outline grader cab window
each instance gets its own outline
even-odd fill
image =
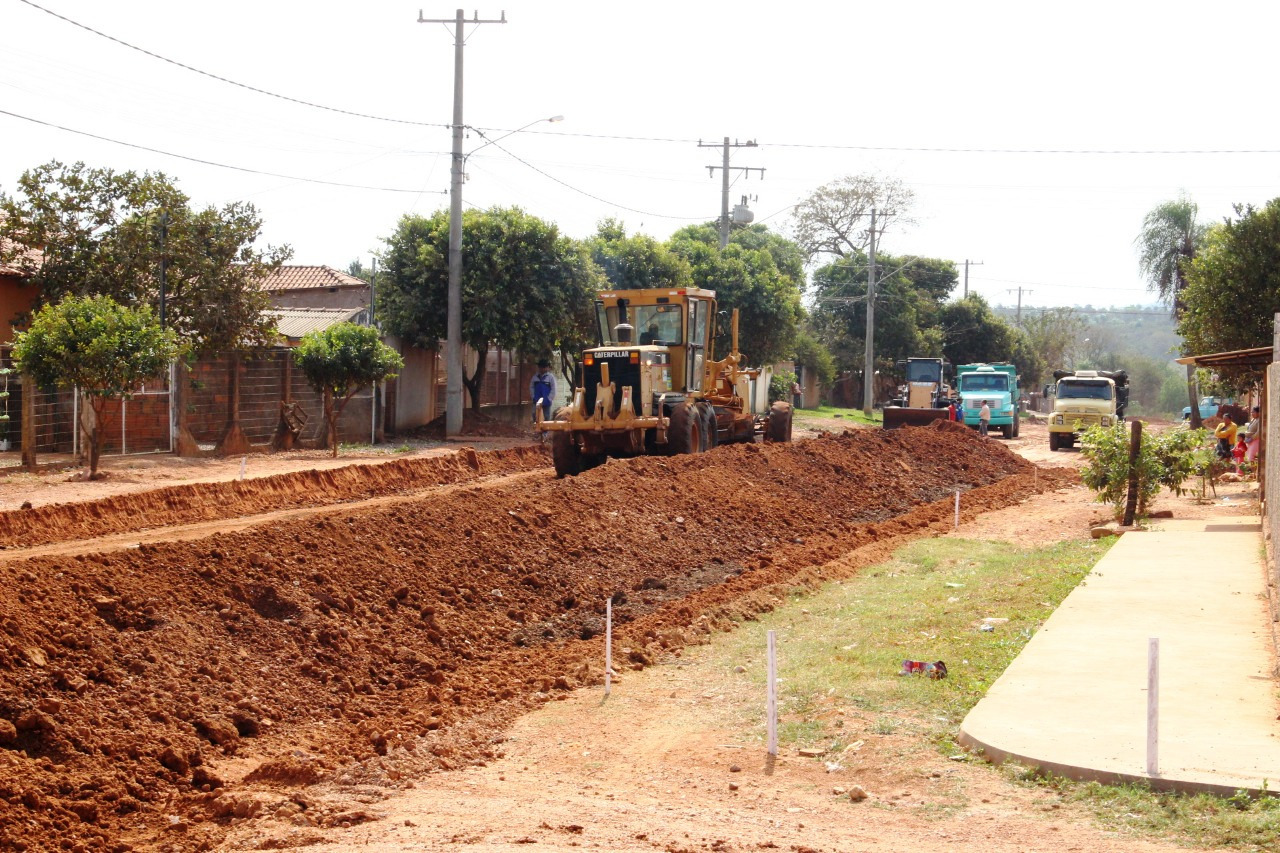
[[[676,346],[684,343],[682,305],[677,303],[653,305],[631,305],[628,309],[628,322],[637,331],[633,337],[640,345],[659,345]],[[615,329],[619,322],[619,312],[616,306],[607,306],[597,301],[597,317],[602,345],[617,344]]]

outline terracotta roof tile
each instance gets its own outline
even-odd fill
[[[270,312],[277,317],[277,328],[282,336],[292,339],[299,339],[308,332],[325,329],[343,321],[355,321],[368,318],[365,309],[337,309],[293,308],[291,309],[275,309]]]
[[[282,265],[277,272],[263,282],[262,289],[270,291],[324,289],[336,287],[343,288],[368,288],[368,283],[363,280],[327,266]]]

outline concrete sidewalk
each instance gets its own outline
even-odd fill
[[[1159,522],[1152,530],[1125,534],[1066,599],[962,723],[960,741],[998,762],[1010,758],[1071,778],[1107,781],[1143,781],[1158,789],[1202,790],[1229,795],[1239,789],[1280,789],[1280,725],[1271,619],[1267,603],[1260,519],[1232,516],[1205,520]],[[1148,638],[1160,639],[1158,773],[1147,775],[1147,680]]]

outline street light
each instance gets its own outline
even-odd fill
[[[543,122],[552,123],[557,123],[564,120],[563,114],[550,117],[538,119],[514,130],[508,132],[496,138],[491,139],[478,128],[473,127],[469,128],[486,141],[463,157],[464,168],[467,160],[483,148],[494,144]],[[464,182],[467,177],[464,171]]]
[[[463,156],[461,148],[462,131],[460,85],[455,81],[455,94],[451,186],[450,231],[449,236],[446,347],[446,403],[445,436],[452,437],[461,433],[463,417],[461,325],[462,221],[462,196],[463,168],[467,159],[478,150],[542,122],[558,122],[564,119],[561,115],[536,120],[494,139],[486,139],[485,143]],[[483,137],[483,133],[477,129],[471,128]]]

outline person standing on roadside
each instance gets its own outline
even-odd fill
[[[1229,413],[1224,412],[1221,416],[1221,422],[1214,430],[1214,435],[1217,440],[1217,456],[1221,459],[1229,459],[1231,455],[1231,450],[1236,441],[1237,428]]]
[[[983,400],[979,413],[979,434],[984,437],[988,436],[991,412],[989,401]]]
[[[1261,430],[1260,407],[1255,405],[1252,409],[1251,418],[1246,427],[1244,435],[1247,450],[1246,455],[1246,460],[1251,462],[1257,459]]]
[[[550,369],[550,361],[544,358],[538,361],[537,369],[530,382],[530,397],[534,404],[535,408],[533,417],[536,423],[536,409],[539,403],[542,407],[544,420],[552,420],[552,407],[556,393],[556,380],[554,374]]]
[[[803,390],[797,378],[792,384],[791,390],[793,409],[797,409],[802,408],[803,396]]]

